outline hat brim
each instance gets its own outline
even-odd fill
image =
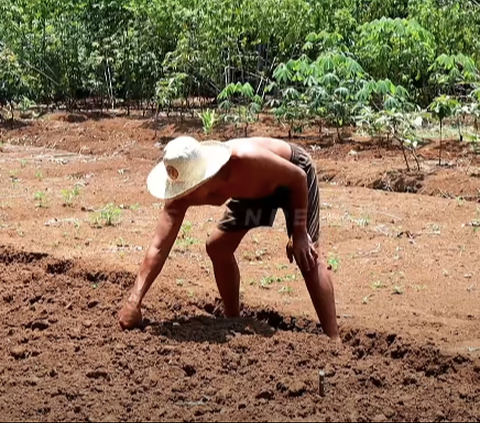
[[[147,187],[150,194],[156,198],[164,200],[178,199],[190,193],[216,175],[221,168],[227,163],[231,155],[231,151],[227,144],[217,141],[206,141],[199,144],[207,160],[207,166],[204,174],[200,179],[192,180],[185,182],[172,182],[168,176],[165,165],[162,161],[152,169],[147,178]]]

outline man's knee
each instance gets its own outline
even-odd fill
[[[210,258],[223,257],[227,255],[232,255],[235,251],[238,245],[237,243],[233,242],[232,238],[227,235],[223,233],[219,234],[218,232],[215,232],[207,239],[206,244],[206,251]]]

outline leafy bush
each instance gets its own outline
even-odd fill
[[[0,3],[0,67],[1,81],[9,81],[1,87],[3,101],[19,101],[21,93],[37,103],[63,101],[72,106],[85,97],[94,97],[100,106],[124,104],[129,108],[132,104],[144,107],[159,104],[169,109],[171,103],[170,80],[184,74],[181,90],[174,97],[184,100],[195,95],[216,97],[230,84],[249,83],[258,94],[274,79],[273,73],[280,63],[285,63],[304,52],[316,56],[333,50],[348,53],[375,79],[389,79],[393,84],[405,86],[425,106],[437,95],[435,78],[431,79],[429,70],[435,59],[445,55],[470,58],[478,68],[480,60],[480,16],[478,3],[455,0],[440,3],[436,0],[380,1],[325,0],[321,2],[306,0],[244,0],[240,6],[227,0],[206,0],[200,3],[189,0],[125,0],[71,1],[5,0]]]

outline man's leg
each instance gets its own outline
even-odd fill
[[[240,285],[240,272],[234,254],[238,246],[248,230],[225,232],[216,228],[207,240],[206,247],[207,252],[212,262],[216,281],[218,289],[224,303],[225,313],[226,317],[239,317],[240,313],[239,291]]]
[[[300,268],[313,304],[320,321],[325,334],[335,341],[340,340],[336,314],[336,308],[333,284],[330,273],[321,259],[321,255],[319,249],[320,225],[320,203],[318,183],[315,166],[310,157],[304,150],[294,145],[292,147],[292,161],[303,169],[306,173],[307,177],[308,199],[307,224],[307,230],[312,242],[312,246],[318,252],[317,265],[307,272]],[[297,217],[294,212],[289,215],[287,207],[284,207],[287,223],[289,236],[292,234],[294,222]]]
[[[329,271],[321,258],[319,249],[317,249],[318,253],[317,265],[308,272],[301,271],[311,298],[313,304],[320,321],[325,334],[335,341],[340,340],[339,331],[336,315],[336,309],[333,282]]]

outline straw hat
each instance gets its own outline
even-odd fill
[[[186,195],[213,177],[224,165],[230,159],[231,153],[230,148],[226,144],[216,141],[211,141],[199,142],[193,138],[188,136],[181,136],[168,143],[165,147],[163,160],[152,169],[147,179],[147,186],[150,194],[159,199],[172,199],[181,197]]]

